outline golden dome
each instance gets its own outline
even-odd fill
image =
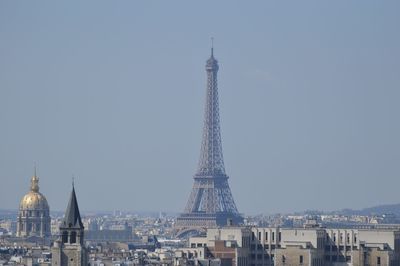
[[[20,203],[20,210],[49,210],[49,206],[47,201],[44,195],[42,195],[39,191],[39,179],[36,174],[36,169],[35,172],[34,176],[32,176],[31,181],[31,185],[30,190],[22,199]]]
[[[20,203],[20,210],[48,210],[49,206],[45,196],[38,192],[30,191],[23,197]]]

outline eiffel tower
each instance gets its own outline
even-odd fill
[[[243,223],[243,218],[239,213],[235,204],[228,182],[228,177],[225,172],[224,160],[223,159],[220,125],[217,82],[218,62],[214,57],[213,48],[211,48],[211,56],[207,61],[206,65],[207,79],[206,100],[204,118],[204,123],[200,156],[197,172],[194,176],[194,184],[190,196],[183,213],[177,219],[175,227],[179,230],[178,235],[182,235],[190,230],[197,231],[210,227],[215,227],[230,224],[230,225]]]

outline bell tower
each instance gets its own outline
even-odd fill
[[[87,252],[84,243],[84,227],[81,218],[77,201],[74,185],[73,186],[69,202],[66,210],[64,219],[60,226],[60,235],[59,239],[55,242],[52,248],[52,265],[55,266],[76,266],[87,265],[88,260],[87,256]]]

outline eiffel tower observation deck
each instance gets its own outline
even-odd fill
[[[182,235],[186,232],[191,231],[200,231],[206,228],[221,226],[229,224],[232,225],[243,223],[243,218],[239,213],[235,204],[228,182],[228,177],[225,172],[220,129],[219,107],[218,98],[217,73],[219,69],[218,62],[214,57],[213,48],[211,48],[211,56],[207,61],[206,65],[207,79],[206,100],[204,116],[204,122],[201,149],[197,172],[194,176],[194,185],[183,213],[177,219],[175,227],[179,230],[178,235]]]

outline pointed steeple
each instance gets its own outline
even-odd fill
[[[66,210],[64,219],[62,224],[61,227],[66,228],[76,228],[83,229],[83,223],[82,223],[80,214],[78,204],[74,187],[74,183],[72,186],[72,190],[69,202]]]

